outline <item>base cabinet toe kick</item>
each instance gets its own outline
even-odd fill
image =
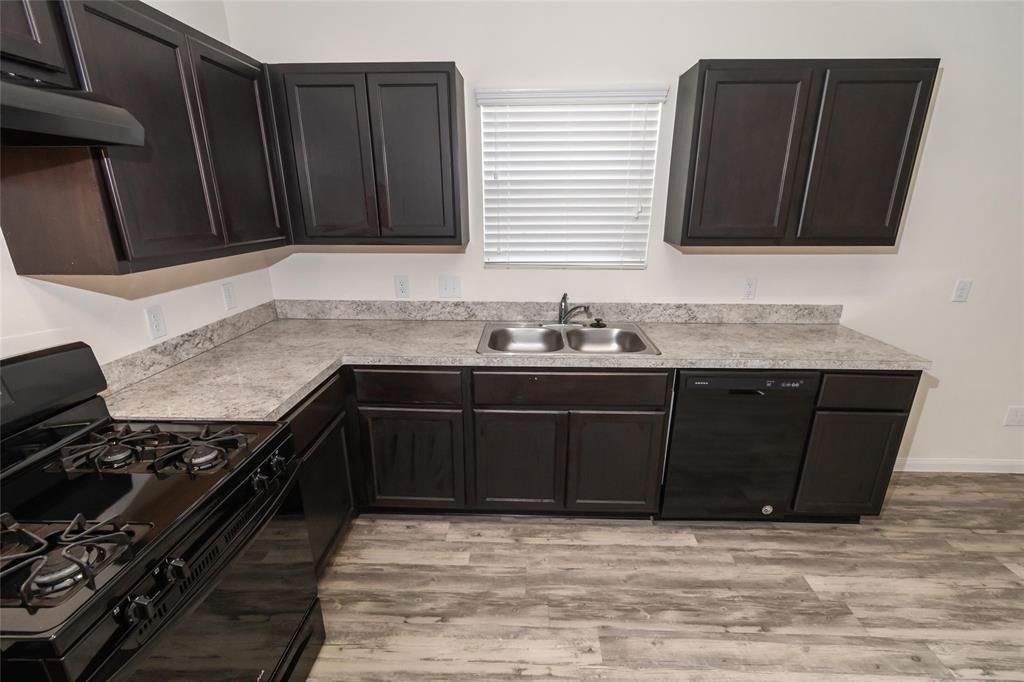
[[[349,456],[346,469],[356,512],[437,512],[641,516],[669,520],[710,519],[854,521],[880,512],[921,376],[919,371],[718,370],[397,367],[344,367],[338,383],[345,388],[344,432]]]

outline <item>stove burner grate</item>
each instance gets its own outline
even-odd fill
[[[92,432],[87,442],[64,447],[59,467],[67,473],[95,472],[102,473],[151,473],[160,476],[183,473],[191,476],[230,467],[231,455],[248,445],[247,437],[232,425],[216,430],[207,424],[195,435],[165,431],[154,424],[134,432],[129,425],[122,425],[103,432]]]
[[[54,529],[43,537],[23,527],[8,513],[0,514],[0,535],[3,539],[0,554],[0,601],[5,605],[19,605],[31,609],[54,605],[63,601],[84,585],[96,589],[95,574],[130,549],[134,539],[139,539],[141,524],[125,524],[121,518],[116,516],[104,521],[89,523],[81,513],[67,524],[51,524]]]

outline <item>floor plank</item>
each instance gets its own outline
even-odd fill
[[[320,586],[328,637],[310,677],[315,682],[330,680],[595,680],[756,682],[889,682],[950,679],[1024,680],[1024,475],[898,474],[881,516],[853,524],[694,522],[577,518],[438,516],[365,516],[358,519],[322,579]]]

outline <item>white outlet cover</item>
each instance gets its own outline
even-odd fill
[[[163,337],[167,335],[167,329],[162,306],[158,305],[145,308],[145,316],[150,338],[154,340]]]
[[[458,275],[446,274],[439,275],[439,296],[443,298],[461,298],[461,280]]]
[[[742,296],[743,300],[752,300],[756,299],[758,280],[756,277],[746,277],[744,284],[743,294]]]
[[[1011,406],[1008,407],[1003,424],[1005,426],[1024,426],[1024,405]]]
[[[237,301],[235,294],[234,286],[232,282],[226,282],[221,285],[221,289],[224,306],[226,310],[234,310],[237,306]]]
[[[402,274],[395,274],[394,279],[395,297],[401,299],[407,299],[410,297],[411,289],[408,275]]]
[[[951,298],[951,302],[962,303],[967,302],[973,285],[973,280],[969,279],[959,279],[956,283]]]

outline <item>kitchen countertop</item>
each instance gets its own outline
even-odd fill
[[[274,321],[107,396],[109,410],[118,418],[149,419],[278,420],[342,365],[436,365],[526,367],[789,369],[920,370],[930,367],[929,361],[838,324],[714,324],[640,323],[662,355],[483,355],[475,353],[485,322],[469,321],[351,320],[310,320],[286,319]]]

